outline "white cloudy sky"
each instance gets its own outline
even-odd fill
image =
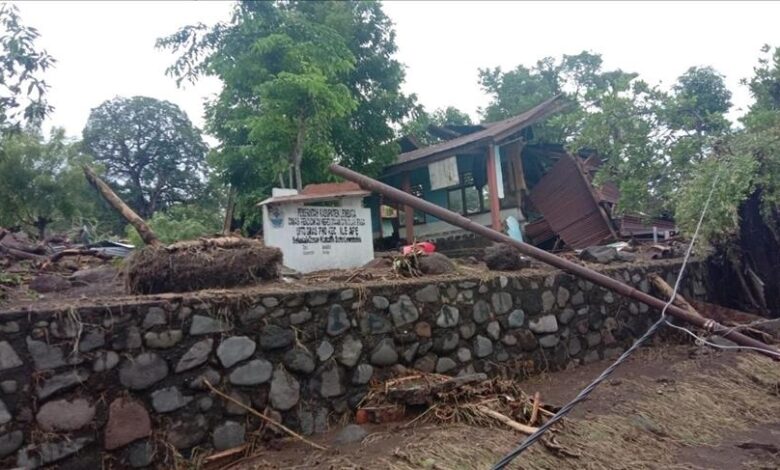
[[[669,84],[691,65],[711,65],[725,75],[737,108],[745,107],[751,99],[738,80],[750,76],[763,43],[780,46],[780,3],[760,2],[496,2],[438,1],[432,2],[385,1],[385,10],[396,24],[399,59],[407,66],[406,92],[414,92],[428,109],[453,105],[477,117],[477,109],[488,101],[477,85],[477,68],[499,66],[508,69],[520,63],[530,65],[541,57],[589,50],[602,53],[606,67],[638,72],[648,82]],[[153,49],[155,39],[193,22],[213,23],[230,17],[230,2],[71,2],[18,2],[25,22],[41,30],[41,43],[59,62],[47,77],[51,87],[50,99],[56,109],[49,124],[65,127],[70,135],[79,136],[91,108],[114,96],[146,95],[171,101],[181,106],[198,126],[202,126],[203,100],[218,91],[219,83],[213,79],[180,90],[163,72],[172,60],[168,53]]]

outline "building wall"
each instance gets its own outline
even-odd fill
[[[171,446],[186,455],[194,447],[207,450],[239,446],[261,423],[256,418],[208,391],[205,380],[227,394],[305,434],[321,432],[338,419],[350,419],[372,380],[387,379],[396,365],[452,375],[474,371],[522,377],[540,370],[561,369],[619,355],[657,316],[646,307],[561,272],[532,271],[484,277],[364,284],[303,292],[277,288],[271,293],[250,289],[221,292],[217,295],[197,293],[50,310],[29,309],[0,313],[0,468],[28,467],[55,462],[63,469],[100,468],[107,461],[112,468],[141,467],[153,460],[160,468]],[[647,272],[658,272],[672,284],[677,261],[659,261],[646,266],[621,266],[604,269],[604,273],[648,292]],[[686,297],[703,298],[706,292],[703,267],[694,261],[683,284]]]

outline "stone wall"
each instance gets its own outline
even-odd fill
[[[521,376],[542,369],[557,369],[619,355],[652,322],[653,314],[644,306],[560,272],[525,271],[515,276],[497,275],[480,279],[461,278],[356,286],[310,292],[281,291],[271,294],[251,289],[226,293],[136,298],[133,302],[63,308],[52,311],[1,312],[0,322],[0,468],[35,467],[56,461],[60,468],[115,468],[161,466],[169,444],[186,455],[194,447],[221,450],[242,444],[261,423],[244,410],[209,393],[204,383],[208,381],[238,400],[271,415],[306,434],[321,432],[344,414],[351,415],[372,379],[381,380],[399,365],[448,374],[475,371]],[[659,272],[671,280],[679,265],[667,260],[646,266],[609,267],[603,271],[648,292],[647,271]],[[701,267],[694,263],[686,280],[684,294],[701,298],[706,292]]]

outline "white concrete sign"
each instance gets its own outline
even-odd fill
[[[350,198],[341,200],[346,205],[339,207],[317,206],[307,206],[300,203],[270,203],[263,206],[263,216],[264,238],[266,245],[280,248],[283,253],[285,265],[303,273],[327,269],[338,269],[360,267],[374,258],[370,209],[361,207],[361,198]]]

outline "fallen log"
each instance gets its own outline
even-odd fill
[[[49,258],[48,262],[52,263],[56,262],[65,257],[72,256],[90,256],[98,258],[102,260],[108,260],[113,259],[113,256],[103,253],[98,252],[90,249],[84,249],[74,248],[72,249],[66,249],[54,254]]]
[[[46,257],[42,255],[35,254],[30,252],[20,250],[6,246],[0,244],[0,252],[4,253],[8,255],[16,258],[21,259],[33,260],[38,261],[46,259]]]
[[[89,183],[98,190],[102,197],[129,223],[134,227],[146,245],[157,246],[161,244],[157,236],[141,217],[137,214],[120,198],[116,194],[106,183],[101,180],[93,170],[84,164],[83,170]]]
[[[647,276],[651,282],[667,299],[672,297],[675,293],[673,288],[666,283],[658,274],[654,273]],[[673,303],[679,307],[687,310],[690,314],[701,318],[705,318],[683,298],[681,294],[677,293],[674,298]]]
[[[485,406],[479,405],[475,405],[474,408],[479,412],[485,415],[489,416],[515,430],[529,435],[532,434],[538,430],[538,428],[522,424],[508,417]]]

